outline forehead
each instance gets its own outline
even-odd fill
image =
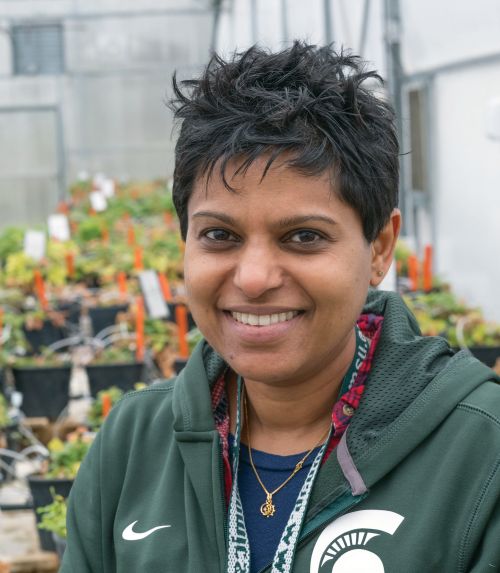
[[[234,163],[228,167],[227,181],[234,190],[229,190],[224,183],[219,170],[215,170],[211,178],[200,178],[196,183],[188,204],[188,232],[192,225],[197,227],[209,218],[255,230],[266,228],[282,228],[285,222],[291,226],[314,221],[328,222],[349,233],[362,233],[361,217],[354,209],[340,198],[330,173],[324,173],[318,176],[305,175],[281,162],[272,165],[263,178],[266,161],[262,159],[252,164],[246,172],[236,173],[239,163]]]
[[[307,175],[299,172],[296,168],[290,167],[286,161],[287,157],[283,154],[267,168],[268,157],[259,157],[246,169],[241,169],[242,159],[233,159],[229,161],[223,173],[219,162],[209,176],[205,175],[199,178],[195,182],[189,204],[197,204],[219,202],[226,204],[233,203],[240,203],[254,199],[266,205],[270,203],[274,206],[278,204],[286,204],[291,201],[296,205],[304,201],[313,201],[330,202],[334,196],[338,196],[332,173],[326,172],[316,175]]]

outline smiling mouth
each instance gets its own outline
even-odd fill
[[[264,315],[260,315],[248,313],[230,312],[230,315],[238,322],[246,325],[257,326],[268,326],[289,321],[301,314],[301,311],[290,311],[286,312],[276,313]]]

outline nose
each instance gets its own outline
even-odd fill
[[[263,245],[248,245],[238,253],[240,255],[234,276],[234,285],[249,299],[256,299],[263,296],[269,291],[279,288],[283,282],[283,271],[279,263],[277,254],[270,248]]]

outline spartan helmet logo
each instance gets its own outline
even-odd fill
[[[370,540],[382,534],[388,534],[393,535],[404,519],[401,515],[393,512],[381,510],[362,510],[344,515],[325,528],[319,537],[314,547],[310,564],[310,573],[385,573],[384,566],[380,558],[366,547]]]

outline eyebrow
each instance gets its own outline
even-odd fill
[[[278,226],[285,228],[311,222],[323,222],[332,225],[337,225],[337,222],[333,219],[324,215],[300,215],[283,218],[278,221]],[[193,214],[193,218],[200,218],[205,217],[217,219],[226,224],[236,226],[236,220],[232,217],[224,213],[213,211],[199,211]]]

